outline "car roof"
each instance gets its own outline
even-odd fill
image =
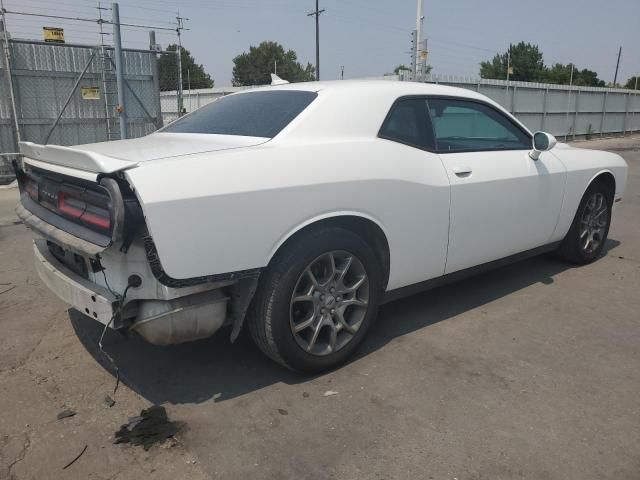
[[[400,96],[407,95],[425,95],[452,96],[486,100],[486,97],[468,89],[429,83],[376,79],[355,79],[349,80],[317,81],[285,84],[273,86],[264,86],[248,89],[236,93],[240,94],[258,91],[280,90],[297,91],[309,91],[316,92],[349,89],[361,92],[372,91],[383,92],[392,95]]]

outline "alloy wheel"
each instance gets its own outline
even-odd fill
[[[585,253],[590,254],[597,250],[601,245],[605,238],[609,217],[607,201],[603,193],[595,192],[589,198],[584,207],[580,223],[579,236],[579,242],[580,246]]]
[[[290,303],[290,327],[296,341],[301,348],[312,355],[323,356],[337,352],[348,344],[354,337],[364,321],[369,306],[369,283],[366,271],[361,261],[354,255],[345,251],[330,251],[314,259],[303,271],[297,281]]]

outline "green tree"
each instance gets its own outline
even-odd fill
[[[531,82],[540,81],[545,70],[542,53],[539,50],[538,46],[523,42],[510,46],[510,63],[509,60],[509,51],[496,54],[491,61],[483,61],[480,65],[480,76],[483,78],[506,79],[507,73],[507,66],[509,62],[513,72],[509,75],[510,79],[517,81],[529,81]]]
[[[586,69],[581,70],[573,65],[573,78],[571,77],[572,73],[572,64],[564,64],[556,63],[550,68],[545,69],[542,81],[547,83],[567,85],[571,83],[578,86],[592,86],[601,87],[605,86],[605,82],[599,79],[596,72]]]
[[[578,72],[574,74],[574,84],[579,85],[599,87],[604,87],[605,85],[604,80],[599,79],[597,72],[587,69],[583,69]]]
[[[196,64],[195,59],[188,50],[182,47],[181,50],[182,79],[183,77],[182,85],[185,90],[189,88],[189,85],[192,89],[201,88],[210,88],[214,86],[214,81],[211,77],[205,70],[202,64]],[[166,53],[161,55],[158,61],[159,74],[160,78],[160,91],[166,91],[177,90],[178,74],[176,53]],[[172,44],[167,47],[167,52],[177,52],[178,44]]]
[[[309,62],[305,67],[299,63],[295,51],[291,50],[285,51],[284,47],[276,42],[264,41],[256,47],[251,46],[248,52],[244,52],[233,59],[234,64],[232,82],[234,86],[262,85],[271,83],[270,75],[276,67],[278,77],[293,82],[315,81],[315,69]]]
[[[412,71],[411,67],[409,67],[403,64],[399,64],[393,71],[393,74],[398,75],[400,74],[400,71],[407,71],[412,72]],[[432,70],[432,66],[430,65],[425,65],[424,72],[425,75],[429,74]]]
[[[629,78],[626,83],[624,87],[628,89],[640,89],[640,77],[634,76],[630,78]]]
[[[411,68],[403,64],[401,64],[394,68],[393,72],[395,75],[399,75],[400,71],[406,70],[407,71],[411,71]]]

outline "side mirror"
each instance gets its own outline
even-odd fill
[[[552,135],[548,133],[540,131],[534,133],[532,144],[533,148],[529,154],[530,158],[534,160],[538,160],[542,152],[550,150],[557,144],[556,138]]]

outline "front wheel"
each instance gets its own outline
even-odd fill
[[[607,238],[611,220],[612,201],[613,195],[602,182],[595,182],[586,191],[581,201],[570,229],[560,247],[560,254],[566,260],[575,264],[587,264],[592,262],[601,254]]]
[[[291,369],[306,372],[318,372],[334,368],[345,362],[360,344],[376,314],[381,294],[381,273],[379,263],[373,250],[363,239],[352,231],[337,227],[326,227],[304,233],[296,238],[280,252],[265,271],[254,303],[255,307],[249,322],[249,326],[252,337],[261,350],[275,361]]]

